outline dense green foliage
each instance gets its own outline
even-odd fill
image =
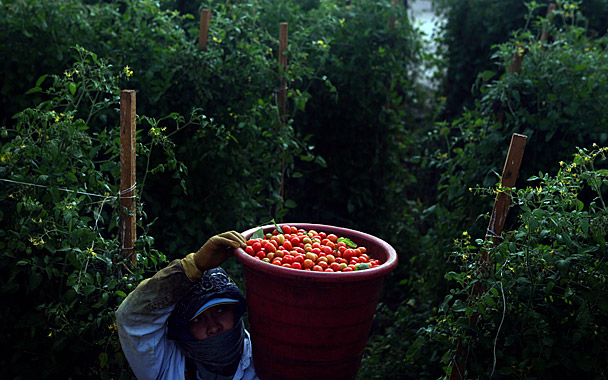
[[[496,63],[491,59],[494,52],[494,45],[508,42],[512,32],[525,27],[527,10],[525,1],[517,0],[495,1],[483,0],[461,1],[433,0],[434,6],[445,18],[445,23],[441,31],[440,46],[444,57],[445,73],[442,86],[446,97],[444,115],[455,118],[461,111],[463,107],[470,109],[474,107],[475,93],[473,87],[479,73],[488,70],[496,70]],[[588,26],[585,31],[592,37],[604,35],[608,27],[608,3],[602,0],[584,0],[579,2],[581,11],[587,20]],[[538,6],[534,13],[534,17],[544,17],[547,13],[547,4],[556,2],[549,0],[534,1]]]
[[[558,261],[575,262],[594,274],[584,278],[573,275],[582,267],[572,267],[553,280],[565,289],[574,281],[582,288],[594,286],[593,297],[607,289],[595,267],[605,261],[605,209],[600,199],[606,197],[604,152],[578,152],[577,146],[605,145],[608,137],[604,112],[606,108],[606,40],[588,35],[576,2],[560,2],[551,19],[537,19],[495,50],[503,68],[499,72],[480,72],[479,85],[483,97],[476,99],[475,107],[453,119],[439,122],[426,141],[429,150],[422,164],[439,170],[436,201],[420,213],[420,251],[406,264],[408,275],[401,278],[401,304],[383,311],[386,334],[375,336],[369,352],[371,365],[364,367],[365,378],[385,378],[396,369],[413,377],[436,378],[447,372],[457,343],[464,339],[471,344],[468,378],[486,378],[495,367],[494,376],[551,378],[563,371],[570,374],[597,371],[606,365],[605,348],[580,342],[581,337],[573,332],[555,341],[555,351],[549,350],[560,331],[555,324],[542,331],[551,339],[536,340],[540,321],[553,321],[562,305],[552,304],[546,307],[538,294],[550,280],[536,278],[536,270],[554,273]],[[479,261],[479,253],[462,244],[485,236],[494,197],[480,196],[498,183],[512,132],[526,134],[528,140],[516,187],[521,189],[521,197],[534,191],[528,187],[534,185],[553,195],[542,203],[520,201],[510,210],[505,228],[511,240],[500,247],[499,267],[516,262],[520,269],[513,272],[498,271],[492,279],[491,306],[480,301],[478,309],[494,310],[490,322],[479,326],[470,339],[471,326],[465,321],[474,308],[467,308],[467,299],[478,268],[469,264]],[[585,334],[596,331],[594,323],[605,314],[604,306],[581,294],[582,299],[562,315],[563,328],[577,325],[576,313],[584,302],[594,317],[585,321]],[[595,167],[588,166],[576,175],[597,178],[593,183],[567,183],[563,172],[558,178],[559,161],[567,161],[576,153],[575,164],[586,158],[597,163]],[[523,56],[521,73],[506,73],[514,54]],[[561,249],[552,261],[543,262],[539,255],[551,250],[552,243]],[[498,330],[504,307],[508,307],[510,331]],[[573,212],[571,201],[561,204],[562,197],[577,193],[580,202]],[[558,362],[564,346],[572,348],[572,361]],[[514,297],[503,303],[500,286],[511,289]],[[548,43],[538,43],[544,25],[552,36]],[[569,195],[554,194],[558,186],[570,186]],[[492,357],[495,336],[501,335],[496,351],[505,355]],[[520,233],[533,224],[543,227],[524,236]],[[539,13],[539,7],[529,5],[530,16]],[[590,366],[588,360],[597,360],[599,367]],[[395,364],[386,367],[379,363],[385,360]],[[542,183],[527,181],[542,176]],[[544,354],[544,361],[531,362]],[[573,229],[572,235],[564,235],[569,228]],[[463,255],[468,260],[461,266]],[[580,256],[581,251],[593,254]]]
[[[142,233],[137,241],[139,266],[133,267],[121,254],[117,223],[120,211],[117,197],[120,178],[119,152],[120,146],[117,127],[94,133],[87,123],[93,116],[118,106],[118,82],[131,73],[124,70],[117,72],[93,53],[78,48],[79,60],[62,75],[39,78],[34,91],[44,92],[49,100],[17,113],[13,129],[3,129],[0,174],[2,181],[0,196],[2,227],[0,231],[0,272],[2,295],[2,335],[6,346],[12,349],[1,358],[1,378],[130,378],[116,332],[114,310],[129,291],[147,275],[165,264],[165,256],[152,248],[153,237]],[[147,138],[146,149],[159,144]]]
[[[525,378],[602,378],[606,368],[608,347],[608,284],[608,251],[606,241],[608,226],[608,209],[606,205],[606,187],[608,183],[607,148],[597,148],[592,150],[580,149],[572,161],[560,163],[561,168],[555,176],[544,174],[529,179],[534,186],[519,190],[512,197],[519,210],[520,225],[505,235],[503,241],[496,248],[488,247],[480,238],[475,245],[467,233],[456,242],[453,258],[459,261],[460,269],[446,274],[446,278],[459,284],[446,298],[440,309],[445,311],[444,317],[429,331],[429,335],[441,335],[442,340],[452,342],[465,341],[474,353],[468,359],[468,372],[475,377],[493,377],[498,379]],[[488,272],[481,267],[479,251],[486,249],[494,265]],[[481,288],[478,296],[470,298],[473,287]],[[476,313],[479,318],[476,324],[470,320]]]
[[[117,342],[113,312],[132,287],[170,260],[198,248],[210,235],[229,229],[241,230],[274,220],[332,224],[362,230],[387,240],[399,253],[399,267],[388,277],[359,374],[360,379],[412,378],[437,379],[447,375],[459,341],[469,346],[468,378],[512,378],[601,377],[607,364],[606,246],[608,181],[606,167],[608,84],[605,0],[559,1],[555,12],[547,19],[545,2],[440,1],[448,21],[441,37],[446,56],[430,57],[405,9],[391,0],[225,1],[24,0],[0,2],[0,49],[5,79],[0,90],[0,281],[2,332],[11,353],[0,358],[0,378],[130,379],[132,375]],[[119,238],[119,91],[128,88],[137,90],[137,180],[138,266],[132,266],[121,254]],[[496,187],[512,133],[529,136],[516,190]],[[513,199],[501,245],[490,247],[483,239],[495,193],[512,191]],[[435,94],[417,80],[431,57],[444,74],[444,85]],[[278,66],[278,34],[281,21],[289,23],[288,69],[283,73]],[[207,50],[198,47],[199,10],[212,9]],[[288,87],[288,117],[280,121],[277,94],[282,80]],[[480,272],[479,255],[487,249],[494,264],[489,272]],[[233,259],[226,264],[241,285],[240,268]],[[518,73],[507,70],[515,56],[523,59]],[[468,298],[472,289],[484,289],[480,297]],[[539,42],[544,27],[551,38]],[[477,325],[469,322],[473,314],[481,316]]]

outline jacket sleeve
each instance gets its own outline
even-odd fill
[[[183,356],[174,341],[167,339],[167,331],[166,322],[178,301],[182,298],[200,276],[200,272],[191,268],[191,256],[184,259],[172,261],[167,267],[159,271],[152,277],[141,282],[126,298],[119,307],[116,313],[117,324],[120,342],[124,353],[136,377],[140,380],[183,378],[185,365]]]

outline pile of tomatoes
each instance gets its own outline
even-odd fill
[[[270,264],[294,269],[324,272],[348,272],[373,268],[381,264],[379,260],[371,258],[367,253],[366,247],[358,246],[348,239],[334,234],[320,231],[299,229],[288,225],[277,226],[272,232],[260,237],[252,237],[247,242],[246,253],[255,258]]]

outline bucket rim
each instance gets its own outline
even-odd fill
[[[394,248],[384,240],[364,232],[348,228],[322,224],[281,222],[276,224],[283,225],[287,225],[308,230],[312,230],[335,233],[340,236],[348,236],[372,242],[380,246],[385,251],[387,256],[386,261],[376,267],[364,270],[358,271],[334,273],[330,272],[320,272],[299,270],[270,264],[254,258],[246,253],[241,247],[234,250],[235,255],[238,261],[245,267],[277,277],[304,281],[308,280],[316,282],[347,282],[364,281],[384,277],[394,270],[398,262],[397,254]],[[257,226],[241,233],[247,240],[258,230],[262,228],[265,233],[275,228],[275,224],[267,224],[269,225]]]

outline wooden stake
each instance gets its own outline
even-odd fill
[[[543,28],[541,36],[540,41],[547,41],[549,36],[548,33],[547,29],[547,25],[543,25]],[[550,3],[547,11],[546,18],[548,19],[550,15],[556,8],[556,4],[554,3]]]
[[[287,70],[287,56],[285,53],[288,47],[288,23],[280,23],[279,38],[279,57],[278,57],[280,69],[280,85],[278,97],[279,115],[279,121],[282,123],[286,122],[287,108],[287,85],[285,77],[285,74]]]
[[[503,169],[500,185],[502,189],[496,197],[485,238],[493,246],[500,244],[501,236],[510,204],[511,194],[511,190],[515,185],[517,176],[523,157],[527,136],[514,133],[512,137]],[[460,380],[464,379],[464,374],[468,357],[469,351],[465,351],[464,345],[459,341],[454,358],[451,364],[451,371],[449,380]],[[486,249],[481,252],[480,262],[481,266],[481,276],[487,276],[492,263],[490,258]],[[485,290],[478,285],[473,288],[469,300],[470,303],[482,295]],[[479,318],[478,314],[474,313],[470,320],[472,324],[476,325]]]
[[[392,32],[395,28],[395,19],[392,13],[391,12],[390,21],[390,29]],[[393,8],[397,6],[397,0],[392,0],[392,4]]]
[[[120,152],[121,170],[120,201],[121,213],[120,211],[121,221],[120,231],[121,249],[122,255],[131,259],[132,264],[136,266],[136,253],[135,249],[136,231],[136,202],[135,198],[136,194],[136,144],[136,94],[134,90],[122,90],[120,96],[120,132],[121,148]]]
[[[208,9],[202,9],[200,13],[199,39],[198,44],[204,52],[207,50],[209,30],[211,11]]]

